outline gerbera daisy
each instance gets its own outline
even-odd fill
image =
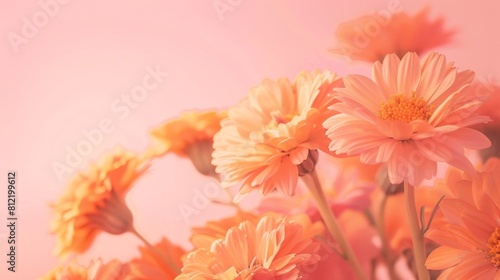
[[[278,218],[265,216],[256,224],[248,221],[240,223],[238,227],[231,228],[223,239],[219,239],[213,242],[210,250],[203,248],[198,249],[188,254],[181,274],[175,279],[248,279],[300,279],[303,274],[302,268],[315,263],[319,260],[319,243],[314,240],[314,235],[323,234],[322,224],[318,222],[313,225],[306,215],[299,216]]]
[[[430,53],[421,61],[416,53],[408,53],[400,60],[396,54],[387,55],[382,63],[376,61],[373,66],[372,79],[359,75],[349,75],[344,78],[345,88],[336,89],[336,97],[340,102],[330,106],[332,110],[340,112],[323,123],[331,140],[329,148],[338,154],[359,155],[362,162],[372,164],[383,162],[388,164],[388,172],[391,183],[398,184],[404,180],[414,186],[419,185],[423,179],[429,179],[436,175],[437,162],[446,162],[461,169],[473,172],[474,168],[464,154],[464,148],[481,149],[489,146],[490,142],[484,135],[466,126],[489,121],[489,117],[475,115],[474,110],[480,103],[469,90],[465,90],[473,80],[474,72],[467,70],[460,72],[440,54]]]
[[[215,175],[214,167],[211,163],[213,150],[212,146],[213,142],[213,137],[220,129],[220,121],[228,115],[225,111],[191,111],[182,113],[179,117],[168,121],[150,132],[153,139],[153,143],[148,149],[147,154],[154,157],[164,155],[167,153],[173,153],[181,157],[188,157],[199,172],[205,175]]]
[[[228,118],[222,121],[222,129],[214,136],[214,145],[213,162],[218,173],[225,174],[223,186],[227,186],[243,182],[240,191],[240,196],[248,193],[254,189],[258,189],[263,194],[267,194],[276,189],[289,196],[294,194],[299,175],[312,171],[317,160],[317,149],[327,151],[328,141],[325,135],[325,129],[321,126],[322,122],[334,114],[326,108],[333,103],[333,88],[341,85],[342,81],[330,72],[313,71],[312,73],[304,72],[300,73],[292,83],[283,78],[276,81],[270,80],[265,80],[258,86],[251,89],[247,97],[239,105],[229,109]]]
[[[492,158],[485,166],[482,172],[478,172],[470,182],[472,186],[471,193],[474,203],[459,199],[444,199],[440,207],[448,223],[432,229],[428,232],[427,237],[441,245],[428,256],[426,263],[427,269],[444,270],[442,274],[438,279],[468,280],[495,279],[500,279],[500,193],[497,188],[500,183],[500,159]]]
[[[341,24],[336,31],[336,36],[343,46],[330,50],[334,53],[350,57],[352,59],[365,61],[369,62],[382,61],[386,54],[395,53],[401,58],[408,52],[415,52],[420,55],[436,47],[449,43],[455,31],[444,30],[444,19],[429,20],[429,8],[424,8],[419,13],[412,15],[402,12],[382,16],[378,14],[367,15],[351,21]]]
[[[147,170],[148,166],[134,154],[120,150],[112,154],[108,155],[99,163],[91,166],[88,172],[79,174],[74,177],[62,195],[52,206],[54,217],[52,221],[51,228],[57,239],[55,254],[61,256],[71,253],[83,253],[89,248],[98,233],[105,232],[112,234],[120,234],[130,231],[133,227],[133,217],[125,202],[125,197],[135,181]]]

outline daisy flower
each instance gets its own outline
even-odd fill
[[[302,269],[309,265],[316,263],[319,259],[319,243],[314,240],[314,235],[323,234],[323,228],[321,222],[312,223],[306,215],[298,215],[300,216],[277,218],[270,216],[264,216],[256,224],[249,221],[243,222],[229,230],[223,239],[219,239],[213,242],[210,250],[203,248],[198,249],[188,254],[184,263],[181,275],[174,279],[180,280],[185,279],[239,279],[243,280],[258,279],[300,279],[303,275]]]
[[[55,254],[61,257],[72,252],[77,253],[83,253],[89,248],[99,232],[106,232],[112,234],[120,234],[130,231],[133,227],[133,219],[132,214],[125,202],[125,196],[135,182],[149,167],[143,160],[138,158],[135,154],[119,150],[113,154],[107,155],[98,164],[91,166],[88,172],[76,175],[62,195],[52,206],[54,217],[51,224],[51,229],[57,239]]]
[[[190,159],[195,167],[201,174],[208,175],[215,175],[214,167],[211,163],[213,150],[212,146],[213,142],[213,137],[220,129],[220,121],[228,115],[225,111],[191,111],[182,113],[179,117],[168,121],[154,129],[150,132],[153,142],[149,148],[147,154],[152,157],[162,156],[168,153],[173,153],[181,157],[186,157]]]
[[[474,77],[474,72],[467,70],[459,72],[444,56],[436,53],[430,53],[421,60],[416,53],[408,53],[400,60],[396,54],[387,55],[382,63],[374,62],[371,79],[360,75],[349,75],[344,78],[345,87],[336,90],[336,97],[340,102],[332,105],[330,109],[340,112],[326,120],[323,125],[327,130],[326,134],[331,140],[329,148],[338,154],[359,155],[362,162],[372,164],[387,163],[389,179],[392,184],[399,184],[404,180],[414,186],[418,186],[423,179],[429,179],[436,175],[437,162],[444,162],[472,173],[474,168],[464,154],[464,148],[481,149],[490,146],[490,141],[481,133],[466,126],[489,121],[489,117],[476,115],[475,110],[480,102],[468,89]]]
[[[470,196],[474,199],[472,204],[464,200],[458,199],[446,199],[441,203],[440,208],[448,223],[439,225],[428,232],[427,237],[441,245],[428,256],[426,263],[427,269],[444,270],[438,279],[468,280],[493,279],[500,279],[500,193],[497,188],[500,183],[500,159],[492,158],[486,164],[482,172],[478,172],[469,183],[472,185]]]
[[[238,105],[228,110],[228,118],[222,121],[222,129],[214,136],[214,144],[213,163],[216,167],[217,172],[225,175],[223,186],[228,186],[243,182],[236,200],[256,188],[264,195],[276,189],[289,196],[294,195],[299,175],[303,175],[312,171],[317,160],[317,149],[327,151],[328,141],[325,135],[325,129],[321,126],[322,122],[334,114],[326,108],[334,103],[333,94],[333,88],[341,85],[342,81],[333,74],[327,71],[322,73],[318,71],[311,72],[301,72],[291,84],[288,79],[265,80],[258,86],[251,89],[247,97]]]
[[[433,20],[429,20],[429,8],[425,8],[413,16],[404,12],[396,13],[386,17],[379,14],[366,15],[351,21],[341,24],[336,31],[336,36],[341,43],[342,47],[330,50],[334,53],[347,56],[354,60],[359,60],[369,62],[382,61],[386,54],[395,53],[401,58],[408,52],[415,52],[420,55],[436,47],[446,44],[450,42],[455,32],[447,30],[443,27],[444,23],[444,19],[440,18]]]

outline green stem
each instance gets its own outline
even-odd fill
[[[419,280],[429,280],[429,273],[425,266],[425,262],[426,256],[425,250],[424,239],[418,218],[415,200],[415,188],[412,186],[405,180],[404,185],[404,191],[406,203],[406,208],[411,230],[415,263]]]
[[[358,280],[366,280],[367,278],[364,273],[361,266],[354,253],[350,245],[342,232],[337,220],[333,214],[330,208],[316,173],[316,171],[313,171],[302,177],[302,178],[310,190],[315,200],[318,205],[318,209],[329,232],[338,243],[346,260],[351,266],[356,275]]]

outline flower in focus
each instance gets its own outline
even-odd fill
[[[277,218],[269,216],[263,216],[257,224],[247,221],[241,223],[236,227],[231,228],[223,239],[219,239],[213,242],[210,250],[203,248],[197,249],[187,255],[182,272],[176,279],[248,279],[300,279],[303,274],[302,268],[315,263],[319,260],[319,243],[313,240],[315,235],[324,233],[323,225],[318,222],[313,224],[305,214],[300,216]]]
[[[173,153],[181,157],[188,157],[199,172],[205,175],[211,175],[215,174],[214,168],[211,163],[213,150],[212,146],[213,142],[213,137],[220,129],[220,121],[228,115],[225,111],[206,111],[204,112],[194,111],[182,113],[178,118],[168,121],[150,132],[153,139],[153,143],[149,149],[148,153],[152,156],[161,156],[167,153]]]
[[[429,20],[429,9],[425,8],[415,15],[409,15],[405,12],[401,12],[384,16],[379,14],[367,15],[340,25],[336,32],[336,36],[342,44],[342,47],[330,50],[334,53],[347,56],[352,59],[370,62],[382,61],[386,54],[394,53],[401,58],[408,52],[414,52],[421,55],[435,47],[446,44],[450,42],[454,32],[445,30],[443,26],[444,22],[444,18],[439,18],[435,20]]]
[[[112,234],[121,234],[133,229],[133,217],[125,202],[125,196],[139,176],[147,170],[148,166],[134,154],[122,150],[107,156],[99,163],[91,166],[87,173],[81,173],[76,175],[69,184],[63,194],[52,206],[54,217],[51,224],[51,231],[56,234],[57,242],[55,250],[56,255],[63,256],[72,252],[83,253],[89,248],[97,234],[103,231]]]
[[[248,221],[252,223],[256,223],[259,221],[260,217],[253,214],[241,211],[237,211],[236,215],[216,221],[211,221],[207,223],[204,227],[197,227],[191,228],[192,235],[190,239],[195,248],[204,248],[209,250],[211,245],[215,240],[224,238],[228,230],[233,227],[237,226],[244,221]]]
[[[276,189],[289,196],[294,195],[298,177],[312,171],[317,160],[317,149],[327,151],[328,141],[325,135],[325,129],[321,126],[322,122],[334,114],[326,108],[334,103],[333,88],[341,85],[342,81],[333,74],[327,71],[322,73],[318,71],[311,72],[301,72],[291,84],[287,79],[265,80],[258,86],[251,89],[247,97],[239,105],[232,108],[228,111],[228,118],[221,122],[222,128],[214,137],[214,146],[213,161],[217,172],[226,175],[223,182],[223,187],[243,182],[236,200],[256,188],[264,195]]]
[[[167,263],[159,256],[158,252],[171,259],[178,268],[182,267],[182,256],[186,253],[184,249],[171,243],[167,238],[162,238],[161,241],[154,245],[155,249],[147,247],[139,247],[141,256],[130,261],[127,265],[127,277],[123,280],[140,280],[163,279],[174,279],[177,275]]]
[[[331,109],[340,112],[324,122],[324,126],[328,129],[326,133],[331,140],[329,148],[338,154],[359,155],[362,162],[372,164],[383,162],[387,164],[390,183],[399,184],[404,180],[414,186],[419,185],[423,179],[429,179],[436,175],[437,162],[444,162],[466,171],[473,172],[473,165],[464,154],[464,148],[481,149],[490,146],[490,141],[481,133],[466,126],[489,121],[489,117],[475,115],[475,109],[480,102],[467,88],[473,80],[474,74],[469,70],[458,72],[452,63],[447,63],[445,56],[435,53],[430,53],[421,61],[415,53],[408,53],[400,60],[395,54],[387,55],[382,63],[376,61],[373,66],[373,80],[361,75],[349,75],[344,78],[345,88],[336,89],[336,98],[342,102],[332,104]]]
[[[427,233],[427,237],[441,245],[428,256],[426,263],[427,269],[444,270],[439,279],[468,279],[500,279],[500,193],[498,187],[500,183],[500,159],[492,158],[487,162],[482,171],[475,174],[470,182],[472,186],[470,195],[473,199],[473,203],[460,199],[446,199],[442,201],[440,208],[448,224],[441,224],[437,227],[433,228]]]

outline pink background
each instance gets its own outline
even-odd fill
[[[23,44],[15,51],[8,39],[10,31],[20,35],[24,17],[31,20],[43,10],[37,0],[11,1],[2,0],[0,16],[0,55],[1,115],[0,176],[6,177],[7,170],[18,170],[18,194],[17,273],[8,273],[6,263],[6,178],[0,190],[0,279],[33,279],[49,271],[58,261],[50,254],[55,241],[49,232],[50,211],[48,205],[60,195],[72,173],[65,173],[59,181],[52,167],[56,161],[64,165],[68,147],[74,148],[86,138],[82,132],[97,129],[101,120],[110,119],[115,131],[106,134],[74,170],[85,170],[88,163],[118,145],[140,153],[148,144],[148,130],[185,110],[227,107],[239,101],[249,88],[264,78],[293,77],[301,70],[319,67],[343,74],[351,72],[369,73],[368,65],[348,63],[345,59],[330,55],[325,51],[338,43],[332,34],[339,23],[369,12],[388,8],[389,0],[313,1],[254,1],[218,0],[223,3],[234,3],[234,7],[219,17],[211,0],[84,1],[74,0],[58,6],[58,11]],[[195,190],[202,190],[211,181],[194,173],[189,161],[171,155],[156,161],[150,173],[140,180],[128,196],[128,202],[134,213],[137,228],[154,243],[163,235],[187,247],[189,226],[202,224],[208,217],[220,216],[229,211],[224,207],[209,205],[186,223],[179,211],[180,204],[191,205]],[[432,2],[432,16],[443,15],[447,18],[446,26],[458,30],[454,43],[440,50],[460,67],[474,69],[480,77],[498,77],[500,61],[498,32],[500,8],[499,2],[490,0],[470,1],[433,1],[400,0],[400,4],[411,13]],[[114,236],[102,234],[87,253],[80,258],[82,264],[101,256],[105,261],[116,258],[124,261],[136,255],[140,242],[130,235]],[[170,74],[124,118],[110,107],[124,94],[130,96],[131,88],[141,84],[148,65]]]

